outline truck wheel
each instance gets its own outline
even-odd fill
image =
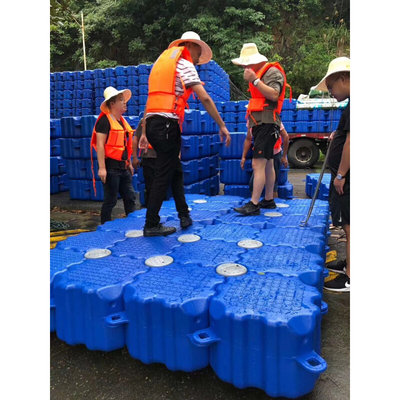
[[[319,149],[316,144],[312,140],[304,139],[300,139],[295,141],[289,146],[288,155],[288,160],[294,167],[299,168],[304,168],[311,167],[318,161],[319,157]]]

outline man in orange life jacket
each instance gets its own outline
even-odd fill
[[[286,80],[282,67],[277,63],[268,63],[267,58],[259,53],[257,47],[254,43],[245,43],[242,48],[240,57],[232,60],[234,64],[244,67],[244,79],[249,82],[249,90],[251,94],[247,112],[249,125],[254,138],[254,148],[252,164],[254,176],[253,190],[251,200],[243,206],[234,210],[246,216],[260,214],[260,208],[277,208],[273,198],[273,192],[275,179],[274,162],[274,146],[280,135],[281,120],[279,115],[284,99]],[[265,185],[265,198],[260,202],[260,196]]]
[[[132,185],[132,177],[134,170],[131,162],[132,150],[132,142],[133,130],[122,116],[127,109],[126,104],[131,96],[131,91],[127,89],[119,91],[112,87],[107,87],[104,92],[105,99],[100,107],[101,113],[97,120],[93,132],[91,145],[96,149],[99,168],[98,175],[103,184],[104,192],[104,199],[101,211],[101,224],[111,220],[112,210],[117,202],[117,196],[119,192],[123,200],[126,215],[134,211],[135,205],[135,197]]]
[[[165,236],[176,232],[175,228],[162,225],[158,214],[170,183],[179,219],[183,230],[192,224],[184,194],[182,166],[179,157],[181,146],[181,128],[184,118],[184,111],[189,97],[192,93],[196,94],[208,112],[218,125],[221,139],[225,136],[227,147],[230,143],[230,135],[211,98],[203,87],[194,65],[206,64],[212,59],[212,52],[208,45],[194,32],[185,32],[180,39],[173,41],[155,62],[149,77],[149,91],[145,114],[143,118],[142,133],[139,143],[139,148],[147,150],[149,142],[157,154],[155,165],[154,178],[147,206],[146,222],[144,229],[144,236]]]

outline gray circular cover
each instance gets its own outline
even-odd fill
[[[276,206],[279,208],[285,208],[289,207],[289,204],[283,203],[276,203]]]
[[[154,256],[147,259],[146,259],[145,263],[147,266],[154,267],[162,267],[170,264],[174,261],[172,257],[165,255],[161,255],[157,256]]]
[[[245,239],[243,240],[242,240],[237,243],[239,247],[245,248],[248,249],[258,248],[263,246],[263,243],[260,241],[252,239]]]
[[[87,251],[84,256],[88,259],[96,259],[105,257],[110,255],[111,253],[112,252],[108,249],[94,249]]]
[[[269,217],[280,217],[284,214],[282,214],[278,212],[266,212],[264,215],[264,216]]]
[[[245,266],[235,263],[226,263],[219,265],[216,270],[216,272],[220,275],[228,277],[234,276],[238,276],[243,275],[247,272],[247,268]]]
[[[197,199],[199,200],[195,200],[192,202],[199,204],[207,203],[207,200],[203,199]]]
[[[125,236],[129,238],[133,238],[142,237],[143,235],[143,230],[130,230],[125,233]]]
[[[185,234],[178,237],[178,241],[179,241],[183,243],[187,243],[199,241],[201,238],[200,236],[193,234]]]

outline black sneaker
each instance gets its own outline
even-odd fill
[[[326,264],[326,268],[331,271],[337,273],[341,274],[345,274],[346,272],[346,268],[347,264],[346,260],[342,260],[338,262],[331,262]]]
[[[270,200],[263,199],[259,204],[260,208],[269,209],[273,209],[277,208],[276,203],[275,204],[274,199]]]
[[[324,287],[326,290],[338,292],[350,292],[350,278],[345,274],[340,274],[334,279],[324,283]]]
[[[180,225],[182,229],[186,229],[187,228],[193,224],[193,222],[190,216],[182,216],[184,217],[180,217]]]
[[[176,232],[176,228],[175,227],[171,227],[165,226],[161,224],[156,225],[158,226],[152,227],[144,227],[143,234],[145,237],[160,236],[166,236]]]
[[[236,208],[234,208],[235,211],[246,216],[255,215],[259,215],[260,213],[260,209],[259,205],[255,205],[252,201],[247,202],[244,206]]]

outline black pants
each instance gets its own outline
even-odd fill
[[[154,158],[143,158],[142,156],[141,162],[141,166],[143,169],[143,174],[145,182],[145,207],[147,207],[152,185],[154,180],[155,170],[155,165],[156,159]]]
[[[101,211],[101,224],[111,220],[112,209],[113,209],[117,202],[118,191],[119,192],[123,200],[126,215],[135,210],[135,196],[132,184],[132,176],[129,170],[107,168],[107,172],[106,181],[103,185],[104,193],[104,199]]]
[[[159,116],[155,116],[148,119],[146,123],[146,131],[148,140],[158,155],[155,161],[154,177],[148,200],[146,218],[146,227],[155,227],[160,221],[159,213],[162,203],[166,196],[170,184],[179,218],[180,217],[189,215],[188,206],[184,197],[183,176],[183,172],[179,156],[181,145],[181,133],[178,121]]]
[[[331,172],[331,178],[329,196],[329,200],[330,210],[332,218],[332,225],[337,226],[350,225],[350,178],[349,173],[346,179],[343,188],[343,195],[339,195],[336,190],[333,183],[337,173]]]

